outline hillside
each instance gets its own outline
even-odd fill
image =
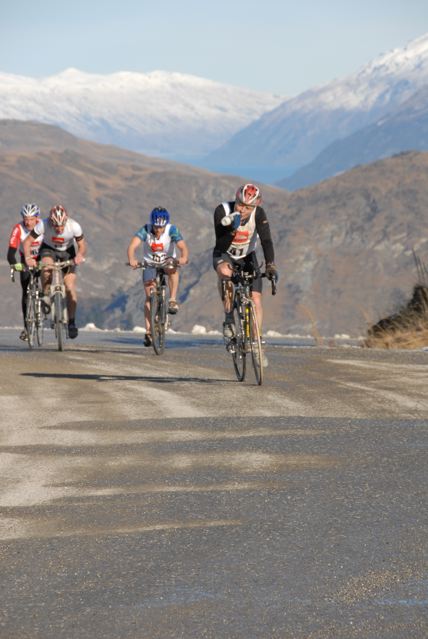
[[[9,232],[24,201],[35,200],[46,210],[55,202],[62,201],[82,224],[89,243],[89,257],[80,274],[81,306],[79,322],[94,321],[101,327],[130,327],[141,322],[139,276],[125,267],[127,243],[134,232],[146,220],[152,207],[160,204],[168,207],[189,244],[192,261],[182,272],[182,309],[174,321],[174,328],[188,330],[196,323],[212,328],[218,327],[221,319],[215,276],[211,266],[211,249],[214,241],[212,214],[217,203],[232,196],[242,179],[218,175],[187,166],[150,158],[111,147],[81,141],[54,128],[28,123],[5,122],[0,125],[0,192],[2,199],[0,217],[5,233],[3,252],[5,257]],[[322,334],[346,333],[355,335],[365,333],[366,325],[384,316],[407,297],[414,283],[412,247],[425,259],[428,248],[427,214],[428,206],[428,153],[409,153],[353,170],[316,186],[290,194],[280,189],[264,187],[264,200],[271,222],[281,278],[277,298],[266,295],[266,328],[286,332],[308,333],[314,317]],[[0,283],[3,302],[0,311],[0,325],[16,324],[19,320],[18,287],[10,284],[4,260]],[[26,139],[31,140],[30,150],[23,151]],[[59,139],[63,147],[53,151]]]

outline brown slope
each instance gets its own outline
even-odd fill
[[[264,187],[264,201],[272,224],[281,279],[277,298],[266,297],[266,328],[303,333],[310,331],[312,318],[317,319],[319,331],[327,336],[336,333],[363,334],[368,322],[372,323],[407,298],[414,282],[412,247],[416,248],[422,259],[427,257],[428,153],[409,153],[359,168],[310,188],[292,194],[270,187]],[[169,208],[190,246],[193,263],[183,271],[181,292],[186,301],[174,322],[174,328],[189,330],[196,322],[211,328],[217,328],[222,318],[210,259],[213,240],[212,213],[217,203],[232,196],[241,178],[218,175],[186,166],[142,156],[116,148],[81,141],[71,137],[70,145],[58,151],[33,149],[31,153],[9,147],[6,153],[0,139],[0,193],[2,198],[1,219],[7,236],[23,201],[36,199],[45,210],[55,201],[62,201],[83,225],[90,247],[90,256],[81,271],[81,321],[96,320],[98,325],[123,327],[143,323],[139,307],[141,292],[138,275],[124,266],[128,241],[135,230],[145,221],[152,207],[160,204]],[[3,269],[1,283],[3,303],[0,313],[0,325],[16,322],[19,317],[17,295],[7,281],[7,269]],[[26,138],[25,123],[9,123],[18,137]],[[42,136],[44,149],[56,148],[45,129]]]

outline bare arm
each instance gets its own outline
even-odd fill
[[[131,240],[129,244],[127,252],[129,265],[130,264],[133,268],[136,268],[138,261],[135,257],[135,252],[137,248],[141,245],[142,241],[141,239],[136,236],[134,236]]]
[[[33,267],[36,265],[36,260],[31,254],[31,246],[33,239],[39,236],[32,231],[29,234],[24,241],[22,245],[23,253],[24,253],[25,261],[28,266]]]
[[[78,251],[74,259],[75,259],[75,263],[78,264],[82,263],[85,259],[87,248],[87,244],[85,238],[82,236],[76,240]]]
[[[189,253],[187,245],[184,240],[179,240],[176,245],[180,252],[179,264],[184,265],[188,263],[189,259]]]

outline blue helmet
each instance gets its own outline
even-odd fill
[[[169,223],[170,219],[170,215],[168,211],[164,208],[160,207],[155,207],[152,211],[150,215],[150,221],[152,226],[164,227]]]

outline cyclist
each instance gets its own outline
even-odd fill
[[[218,205],[214,213],[214,222],[216,242],[213,252],[213,266],[217,273],[219,280],[219,288],[223,299],[225,314],[223,326],[223,335],[227,338],[233,337],[234,333],[233,314],[232,310],[233,286],[231,279],[232,273],[232,267],[235,262],[243,260],[249,272],[258,273],[259,266],[256,255],[257,238],[260,238],[266,265],[266,272],[270,280],[278,280],[278,274],[274,261],[274,249],[268,220],[265,212],[261,205],[261,193],[259,188],[253,184],[245,184],[237,189],[235,201],[224,202]],[[258,322],[261,332],[263,318],[262,295],[262,280],[259,273],[253,281],[251,288]]]
[[[164,207],[155,207],[150,214],[150,222],[139,229],[132,238],[128,247],[128,260],[131,267],[136,268],[138,264],[135,254],[136,249],[143,243],[143,259],[150,266],[143,271],[143,281],[146,299],[144,308],[145,316],[146,333],[144,342],[144,346],[151,346],[152,342],[150,331],[150,292],[156,277],[156,265],[165,264],[164,269],[168,277],[168,282],[170,293],[168,312],[175,315],[178,311],[177,296],[179,281],[179,275],[177,270],[168,258],[177,258],[177,247],[180,253],[178,264],[183,265],[188,264],[188,248],[178,228],[170,223],[170,214]]]
[[[69,218],[66,210],[62,205],[58,204],[51,208],[49,216],[38,223],[24,242],[24,248],[25,260],[28,266],[34,266],[34,260],[30,253],[31,242],[43,235],[43,240],[40,250],[40,259],[43,264],[51,264],[56,261],[66,261],[70,259],[74,259],[74,265],[67,267],[64,272],[64,282],[66,294],[69,321],[68,326],[68,334],[71,339],[77,338],[78,330],[75,323],[75,318],[77,303],[76,280],[76,265],[80,264],[85,260],[86,250],[86,242],[80,224],[73,219]],[[44,292],[44,304],[46,309],[50,307],[49,288],[53,273],[46,268],[42,273],[42,284]]]
[[[9,242],[7,257],[8,262],[16,271],[20,273],[20,280],[22,291],[21,305],[24,323],[24,327],[19,336],[21,340],[26,340],[28,336],[25,323],[26,313],[26,306],[27,288],[30,278],[29,271],[25,269],[25,260],[23,250],[23,245],[24,241],[38,222],[40,217],[40,210],[36,203],[27,203],[22,206],[21,211],[22,221],[13,226]],[[43,238],[43,235],[32,239],[29,249],[32,256],[37,258]],[[19,261],[16,255],[19,249]]]

